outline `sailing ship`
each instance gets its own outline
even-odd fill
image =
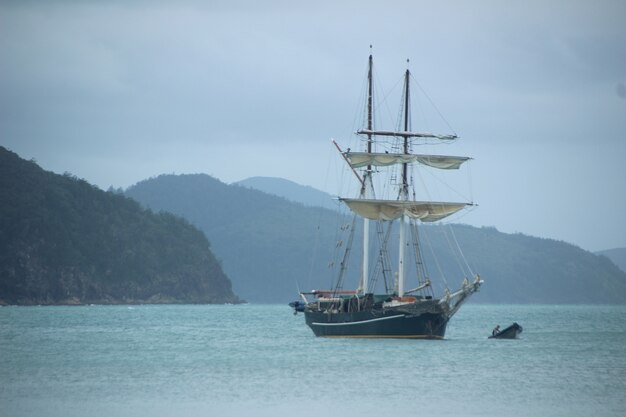
[[[469,157],[411,153],[413,145],[425,140],[450,141],[457,139],[457,135],[441,135],[411,131],[409,93],[411,75],[408,68],[404,75],[403,101],[400,127],[394,130],[378,130],[373,125],[373,58],[370,53],[368,65],[366,126],[356,132],[364,142],[363,151],[342,150],[337,143],[333,142],[359,182],[359,198],[339,198],[354,214],[354,218],[336,286],[330,290],[316,290],[300,293],[301,301],[290,303],[296,314],[303,311],[306,323],[316,336],[328,337],[440,339],[444,337],[448,322],[469,296],[478,290],[483,282],[478,274],[470,280],[466,277],[457,291],[444,290],[442,297],[435,297],[430,280],[424,272],[418,236],[418,222],[435,222],[474,204],[465,202],[416,201],[410,197],[409,166],[413,163],[439,169],[458,169]],[[385,277],[385,292],[375,294],[370,276],[370,222],[374,222],[381,231],[387,225],[387,232],[382,234],[389,237],[393,222],[399,225],[398,261],[394,285],[388,286]],[[358,287],[354,290],[343,290],[343,282],[357,218],[362,219],[363,248],[361,274]],[[400,178],[395,180],[396,196],[392,199],[376,199],[373,178],[379,171],[392,167],[399,168]],[[407,253],[409,246],[415,250],[417,287],[406,289]],[[384,239],[379,248],[379,262],[375,269],[390,272],[387,243]],[[398,151],[375,152],[378,141],[396,140]],[[408,243],[409,234],[416,240],[413,246]]]

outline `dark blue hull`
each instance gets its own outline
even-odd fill
[[[305,320],[316,336],[325,337],[368,338],[411,338],[440,339],[444,337],[448,320],[448,313],[445,308],[434,301],[430,301],[396,307],[376,308],[355,312],[341,312],[329,313],[325,311],[305,310]]]

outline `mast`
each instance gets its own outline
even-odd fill
[[[405,273],[404,268],[406,247],[405,214],[403,213],[400,218],[399,254],[398,273],[398,296],[402,297],[404,294],[404,289]],[[408,67],[405,73],[404,98],[404,131],[409,133],[409,99],[410,95],[409,88],[409,83],[410,73]],[[408,189],[407,168],[408,164],[406,162],[402,164],[402,183],[400,191],[400,200],[404,201],[408,201]],[[404,136],[403,141],[403,152],[405,155],[409,154],[409,146],[408,137]],[[407,58],[407,66],[409,61]]]
[[[368,92],[367,115],[367,127],[369,131],[373,131],[373,79],[372,75],[373,71],[373,57],[371,53],[369,57],[368,82]],[[367,152],[372,154],[372,134],[368,132],[367,139]],[[367,170],[369,174],[372,167],[368,165]],[[371,44],[370,47],[371,50]]]
[[[362,274],[361,287],[363,294],[367,293],[369,284],[368,280],[369,274],[369,219],[364,218],[363,223],[363,239]],[[373,57],[370,52],[368,64],[368,88],[367,111],[367,129],[372,132],[373,126],[373,79],[372,75],[373,67]],[[371,164],[368,163],[361,190],[361,197],[365,199],[369,197],[369,190],[371,187]],[[367,153],[372,154],[372,133],[367,133]]]

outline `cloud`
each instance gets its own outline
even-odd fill
[[[72,172],[103,187],[129,185],[147,176],[171,172],[208,172],[229,182],[253,175],[282,176],[335,193],[338,188],[318,172],[328,165],[331,136],[346,144],[362,116],[363,83],[370,43],[374,47],[378,108],[377,124],[397,115],[396,89],[409,57],[411,71],[461,138],[457,147],[477,159],[475,166],[490,166],[499,172],[477,169],[477,182],[520,194],[520,200],[539,198],[553,202],[579,194],[592,196],[591,191],[566,187],[571,181],[593,187],[610,181],[610,189],[625,189],[625,177],[619,156],[626,128],[623,106],[626,46],[626,4],[622,1],[569,1],[509,3],[487,0],[478,2],[374,1],[265,2],[247,1],[105,1],[67,1],[51,2],[26,1],[0,3],[0,141],[26,158],[34,157],[48,169]],[[490,212],[483,219],[523,230],[557,230],[534,217],[532,224],[520,208],[507,206],[502,214]],[[522,155],[576,152],[575,162],[588,161],[584,166],[564,167],[560,157],[525,160]],[[555,177],[556,191],[534,177],[532,188],[524,169]],[[626,212],[624,197],[612,192],[603,205]],[[601,147],[608,160],[585,159],[590,145]],[[493,167],[494,149],[512,160]],[[433,130],[426,120],[414,120],[414,126]],[[573,217],[586,217],[583,208],[571,212]],[[500,194],[484,196],[501,205]],[[608,178],[603,164],[614,167]],[[240,163],[231,162],[235,152]]]

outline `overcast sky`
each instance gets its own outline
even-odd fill
[[[378,86],[391,91],[406,67],[406,58],[414,76],[461,139],[440,153],[471,156],[472,197],[480,206],[458,221],[480,226],[495,226],[500,230],[568,241],[591,251],[626,246],[626,1],[587,1],[237,1],[0,1],[0,143],[26,159],[34,158],[46,170],[71,173],[103,188],[129,186],[143,179],[164,173],[208,173],[228,183],[252,176],[278,176],[337,195],[339,188],[333,166],[340,162],[329,138],[348,144],[360,109],[369,45],[373,44]]]

